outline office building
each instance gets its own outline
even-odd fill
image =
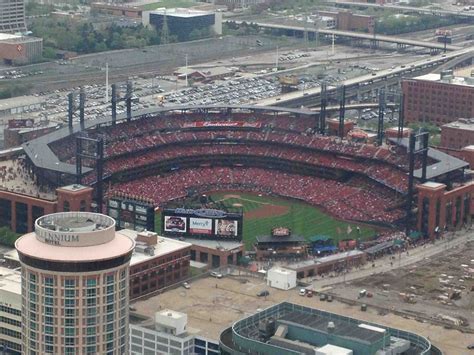
[[[41,59],[43,48],[43,39],[35,37],[11,34],[0,33],[0,60],[9,65],[20,65],[29,64]]]
[[[24,354],[128,354],[129,300],[129,264],[135,244],[133,240],[124,235],[115,232],[115,220],[105,215],[86,212],[63,212],[43,216],[36,220],[34,232],[23,235],[15,242],[22,268],[22,345]]]
[[[182,281],[189,277],[189,272],[191,244],[186,242],[159,236],[156,233],[148,231],[139,232],[128,229],[123,229],[116,233],[125,235],[136,241],[135,247],[130,264],[130,299],[136,299],[155,292],[159,290]]]
[[[474,118],[461,118],[456,121],[446,124],[441,127],[441,147],[446,148],[459,150],[467,146],[474,145]]]
[[[474,78],[466,77],[455,77],[451,69],[438,74],[433,73],[402,81],[402,91],[405,99],[404,112],[405,121],[409,123],[417,122],[422,123],[430,123],[438,126],[458,120],[460,118],[469,118],[474,117]]]
[[[21,334],[22,330],[21,325],[21,272],[4,267],[0,267],[0,351],[1,354],[3,350],[9,354],[21,354],[21,349],[22,339]]]
[[[0,32],[9,33],[21,32],[26,31],[25,18],[25,5],[24,0],[0,0]]]
[[[176,354],[185,355],[195,354],[214,355],[219,355],[219,347],[218,343],[194,334],[187,326],[187,315],[183,313],[167,309],[155,313],[154,324],[147,326],[130,324],[130,355]]]
[[[244,318],[222,332],[220,339],[220,350],[223,355],[248,353],[289,355],[294,354],[316,354],[325,355],[334,354],[361,355],[434,354],[436,350],[429,340],[419,335],[402,330],[387,327],[332,313],[287,302],[283,302]]]
[[[149,12],[143,12],[142,20],[144,25],[151,25],[155,27],[158,32],[162,32],[165,17],[170,36],[176,36],[179,41],[185,41],[190,39],[190,34],[194,31],[212,30],[217,34],[222,34],[222,18],[221,13],[217,13],[185,8],[177,8],[169,9],[162,8]]]

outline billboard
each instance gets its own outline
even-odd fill
[[[146,202],[138,201],[125,198],[114,197],[107,200],[107,214],[116,220],[117,229],[132,229],[137,231],[141,231],[145,230],[154,231],[155,217],[154,206]]]
[[[207,127],[205,128],[212,127],[242,127],[257,128],[261,128],[261,123],[257,122],[247,122],[231,121],[233,122],[225,121],[218,122],[214,121],[209,122],[207,121],[199,121],[195,122],[188,122],[183,124],[182,127],[185,128],[200,128]]]
[[[186,227],[187,223],[186,218],[177,216],[165,216],[164,223],[164,231],[169,232],[186,233]]]
[[[218,220],[215,220],[215,230],[217,235],[226,236],[237,236],[238,224],[239,223],[235,220],[216,219]]]
[[[177,208],[175,209],[164,209],[162,212],[162,234],[169,237],[177,237],[182,238],[188,237],[206,239],[214,239],[241,240],[243,227],[243,212],[227,212],[222,210],[212,209],[195,209]]]
[[[211,235],[212,233],[212,219],[200,218],[190,218],[189,229],[189,233],[194,234],[206,234]]]

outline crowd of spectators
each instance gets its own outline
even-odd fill
[[[234,167],[203,167],[188,169],[179,169],[163,176],[153,176],[124,183],[119,183],[112,186],[109,192],[113,194],[117,192],[133,197],[140,198],[144,197],[152,199],[160,207],[170,201],[187,197],[189,191],[233,190],[237,189],[251,192],[271,194],[299,199],[316,206],[320,206],[336,217],[347,220],[371,221],[376,222],[395,222],[404,216],[403,211],[395,207],[397,201],[393,200],[391,193],[375,186],[367,181],[362,187],[358,187],[356,182],[352,184],[344,183],[312,176],[307,176],[260,168]]]
[[[393,165],[404,170],[408,169],[408,160],[406,152],[399,148],[392,146],[386,146],[378,147],[371,144],[365,144],[343,141],[338,138],[318,135],[313,132],[314,123],[312,118],[306,117],[300,117],[296,118],[289,115],[261,115],[257,117],[252,114],[234,114],[228,117],[221,114],[171,114],[137,120],[130,122],[125,122],[112,126],[97,128],[88,132],[90,137],[103,136],[105,143],[105,156],[110,157],[154,148],[161,145],[172,144],[202,140],[228,139],[244,141],[262,141],[282,144],[295,145],[331,153],[382,161]],[[74,157],[75,150],[75,143],[71,144],[70,139],[65,139],[54,143],[50,146],[62,162]],[[226,122],[230,124],[238,124],[230,128],[224,127]],[[416,167],[420,167],[420,161],[416,160]],[[204,126],[197,124],[204,122],[209,125]]]
[[[406,192],[407,178],[405,173],[386,164],[378,163],[368,160],[357,160],[345,159],[322,152],[306,150],[292,146],[279,146],[277,150],[274,145],[266,144],[206,144],[198,145],[197,141],[194,145],[167,145],[159,149],[148,151],[138,155],[128,155],[106,160],[105,173],[107,175],[135,168],[154,164],[165,161],[171,161],[179,158],[192,160],[198,157],[214,157],[213,160],[227,156],[238,156],[245,157],[242,161],[255,157],[273,158],[293,162],[297,162],[332,169],[338,169],[363,174],[399,192]]]
[[[14,159],[3,162],[0,168],[0,189],[8,191],[51,200],[54,193],[49,187],[37,184],[36,177],[31,170],[28,169],[24,159],[13,158]]]
[[[260,166],[265,167],[262,157],[268,159],[268,163],[278,160],[295,163],[317,169],[334,169],[365,176],[400,193],[406,193],[408,180],[406,171],[408,164],[407,153],[401,148],[390,146],[378,146],[347,141],[336,137],[323,136],[315,133],[311,128],[315,122],[311,116],[295,117],[288,114],[265,114],[235,113],[231,115],[212,113],[169,113],[158,116],[144,118],[130,122],[122,122],[114,126],[98,127],[88,131],[90,137],[103,137],[105,142],[104,153],[105,158],[104,175],[107,176],[122,172],[160,164],[185,168],[191,161],[204,161],[206,157],[209,162],[239,156],[243,165],[252,159],[259,158]],[[378,203],[371,204],[371,200],[378,201],[376,193],[347,187],[351,197],[350,202],[346,201],[346,189],[342,187],[334,191],[339,197],[326,202],[328,208],[338,216],[349,215],[351,219],[372,220],[382,220]],[[74,163],[75,146],[67,139],[52,143],[52,148],[62,161]],[[186,184],[169,191],[174,191],[171,197],[176,199],[175,192],[186,193]],[[268,189],[278,194],[286,189],[280,190],[274,186],[262,185],[260,189]],[[96,180],[93,172],[82,181],[90,184]],[[387,216],[389,220],[397,220],[395,214]],[[359,207],[355,208],[352,201],[360,201]],[[167,178],[163,177],[161,182],[166,185]],[[316,196],[313,204],[320,204]],[[205,183],[206,179],[198,180],[201,184]],[[328,184],[338,182],[323,180]],[[134,187],[133,182],[125,186]],[[216,181],[210,185],[220,185]],[[311,195],[304,198],[311,200]],[[313,176],[307,179],[318,179]]]

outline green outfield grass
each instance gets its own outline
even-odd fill
[[[254,211],[270,205],[283,206],[287,209],[286,213],[278,216],[273,216],[262,218],[244,218],[243,239],[248,251],[259,235],[270,235],[272,227],[286,227],[290,228],[293,234],[303,236],[306,238],[316,235],[326,235],[332,237],[336,242],[340,240],[349,238],[354,239],[360,238],[362,240],[367,239],[373,236],[378,232],[375,229],[365,225],[359,225],[355,223],[349,223],[335,219],[327,214],[316,208],[300,201],[287,199],[235,192],[236,193],[216,193],[211,195],[215,201],[220,200],[226,205],[231,207],[235,204],[241,204],[244,212]],[[156,219],[156,231],[161,231],[161,219],[159,214]],[[230,198],[224,199],[224,195],[230,195],[228,194],[239,195],[241,198]],[[351,234],[347,234],[348,225],[352,230]],[[360,229],[360,237],[356,229],[358,225]]]

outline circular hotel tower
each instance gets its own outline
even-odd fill
[[[22,300],[23,354],[128,354],[129,280],[129,263],[134,247],[134,241],[123,235],[115,233],[115,220],[105,215],[86,212],[66,212],[46,215],[37,219],[35,223],[35,232],[24,235],[17,240],[15,244],[22,266]]]

